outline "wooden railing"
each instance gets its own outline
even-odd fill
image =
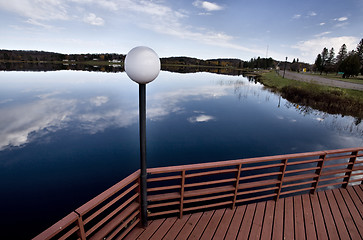
[[[244,204],[252,201],[261,200],[278,199],[283,196],[306,192],[315,193],[316,189],[331,187],[337,185],[344,187],[353,182],[363,182],[363,148],[344,149],[294,154],[246,159],[189,165],[148,169],[148,208],[150,217],[166,216],[172,214],[177,214],[181,217],[185,213],[202,210],[207,208],[226,207],[234,208],[235,204]]]
[[[203,210],[208,208],[229,207],[233,208],[237,205],[259,200],[278,199],[284,196],[309,192],[313,194],[319,189],[337,186],[346,187],[350,184],[363,181],[363,147],[344,149],[254,158],[226,161],[148,169],[148,217],[155,218],[177,215],[181,217],[186,213]],[[139,180],[140,172],[137,171],[79,208],[74,211],[35,238],[36,240],[43,239],[122,239],[140,221],[139,214],[140,210],[139,197]]]
[[[98,239],[122,239],[129,231],[133,229],[140,220],[139,215],[139,181],[140,171],[138,170],[118,183],[80,207],[34,238],[34,240],[55,239]]]

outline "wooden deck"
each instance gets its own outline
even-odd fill
[[[213,210],[185,215],[180,219],[176,217],[160,219],[149,221],[149,226],[145,229],[137,227],[128,234],[125,239],[150,239],[154,240],[161,239],[240,239],[349,239],[363,239],[363,185],[358,185],[351,187],[318,192],[313,195],[307,194],[284,198],[280,198],[277,202],[273,201],[261,202],[238,206],[233,209],[228,208]]]

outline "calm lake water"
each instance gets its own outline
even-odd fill
[[[138,85],[130,80],[125,73],[108,73],[73,71],[57,71],[53,72],[0,72],[0,220],[0,239],[28,239],[38,234],[70,212],[139,168],[138,121]],[[163,166],[302,152],[363,146],[363,124],[353,117],[329,114],[296,105],[267,90],[260,84],[241,76],[230,76],[207,73],[184,74],[161,72],[158,78],[147,86],[147,158],[149,167]]]

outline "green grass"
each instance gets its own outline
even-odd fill
[[[283,78],[275,73],[274,70],[266,73],[262,73],[260,76],[259,81],[272,90],[280,93],[283,97],[292,102],[297,104],[309,106],[319,110],[334,114],[350,115],[359,118],[363,118],[363,91],[339,88],[309,83]]]

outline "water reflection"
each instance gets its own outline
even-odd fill
[[[105,88],[104,81],[100,82],[99,77],[92,79],[69,80],[62,88],[58,83],[54,85],[46,76],[43,80],[38,80],[39,85],[34,87],[31,83],[24,84],[24,79],[18,82],[16,73],[14,73],[15,78],[4,81],[2,90],[5,94],[0,99],[0,151],[12,147],[19,147],[62,129],[68,129],[72,131],[93,134],[104,131],[108,128],[123,128],[136,124],[138,120],[137,100],[137,89],[126,80],[124,75],[107,75],[109,87],[105,89],[99,88],[101,86]],[[198,123],[216,121],[222,117],[197,107],[193,108],[188,104],[208,101],[210,105],[222,98],[228,99],[231,95],[237,96],[238,100],[251,105],[257,104],[264,105],[260,110],[270,112],[272,108],[283,106],[285,110],[279,113],[274,113],[277,119],[294,123],[304,121],[300,116],[310,116],[309,119],[339,134],[348,133],[358,137],[363,136],[363,128],[361,122],[356,119],[329,114],[282,100],[280,96],[265,90],[263,86],[252,78],[248,79],[236,76],[224,76],[202,73],[186,76],[162,72],[160,79],[157,84],[152,85],[148,98],[147,118],[151,121],[164,121],[171,114],[186,115],[184,119],[191,123]],[[79,73],[72,72],[71,76],[75,78]],[[23,73],[19,76],[26,78],[29,74]],[[83,77],[89,78],[89,74],[82,73]],[[293,109],[298,115],[290,114]],[[110,92],[110,88],[118,89]],[[227,104],[223,107],[231,107]],[[38,73],[39,77],[44,76]],[[13,85],[17,86],[14,90]],[[252,119],[256,116],[250,116]],[[133,91],[129,91],[130,87]]]
[[[27,235],[21,239],[29,239],[76,208],[134,171],[138,168],[138,106],[138,86],[127,78],[126,73],[98,73],[66,71],[52,72],[0,72],[0,189],[4,204],[0,204],[1,219],[0,224],[9,230],[9,237],[19,228],[16,217],[21,211],[24,223],[21,227]],[[157,80],[147,86],[148,166],[152,167],[213,161],[299,152],[361,146],[363,142],[362,124],[351,117],[343,117],[300,107],[265,89],[261,84],[240,76],[230,76],[207,73],[179,74],[162,71]]]

